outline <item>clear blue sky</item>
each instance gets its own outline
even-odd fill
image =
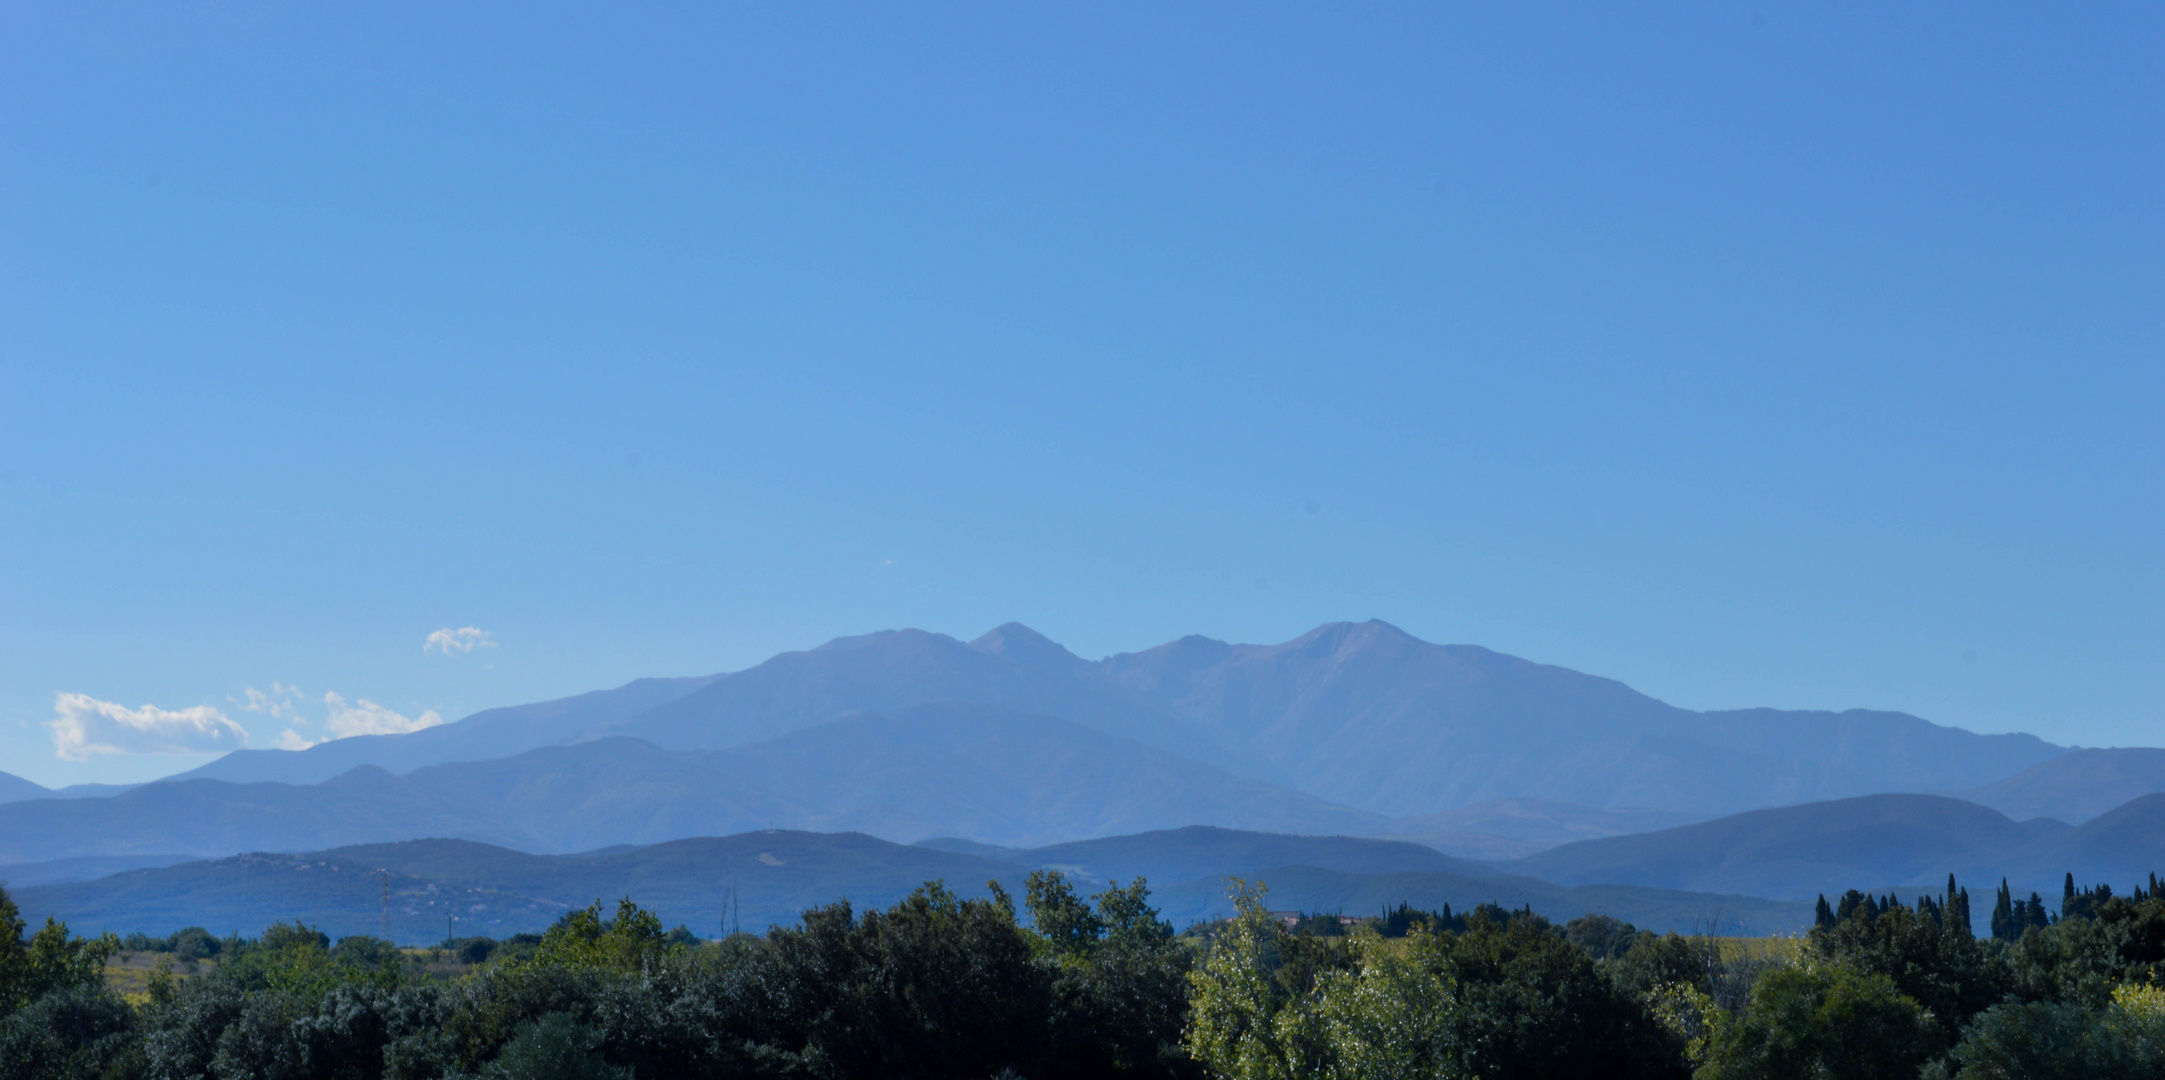
[[[1330,620],[1381,617],[1433,641],[1470,642],[1613,677],[1684,706],[1878,707],[2089,745],[2165,744],[2165,433],[2165,11],[2153,5],[1221,5],[12,5],[0,9],[0,768],[48,783],[151,778],[203,760],[141,753],[55,758],[56,694],[174,711],[211,705],[269,746],[282,724],[241,704],[276,682],[321,726],[329,692],[410,718],[563,695],[650,675],[732,670],[833,636],[907,624],[967,637],[1016,618],[1093,657],[1191,634],[1275,642]],[[430,632],[473,626],[495,646],[424,652]]]

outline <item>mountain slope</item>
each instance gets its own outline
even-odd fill
[[[1374,621],[1330,624],[1278,646],[1234,645],[1193,636],[1140,653],[1087,662],[1025,627],[1008,623],[969,643],[913,629],[837,640],[726,676],[638,682],[593,695],[488,712],[420,733],[340,740],[301,752],[247,751],[224,757],[190,776],[315,782],[367,763],[399,772],[621,733],[673,750],[726,750],[787,737],[858,711],[890,715],[945,700],[1059,719],[1265,782],[1287,785],[1328,803],[1386,816],[1428,815],[1489,800],[1526,799],[1705,816],[1758,807],[1889,791],[1956,791],[1994,782],[2060,754],[2060,749],[2026,735],[1981,736],[1896,713],[1694,712],[1669,706],[1619,683],[1470,646],[1436,646]]]
[[[675,700],[712,683],[721,676],[681,678],[645,678],[611,689],[545,702],[485,710],[456,722],[398,735],[355,736],[322,743],[300,751],[238,750],[172,779],[213,779],[242,783],[268,781],[296,784],[317,784],[363,765],[374,765],[399,774],[428,765],[506,757],[539,747],[568,742],[583,732],[615,723]]]
[[[1520,858],[1574,841],[1652,831],[1689,823],[1703,816],[1687,812],[1637,809],[1611,809],[1537,799],[1501,799],[1479,803],[1445,812],[1395,820],[1383,834],[1406,838],[1462,858],[1501,860]]]
[[[347,847],[295,856],[257,853],[118,874],[94,881],[23,888],[13,895],[31,919],[53,914],[80,932],[169,932],[191,924],[252,935],[274,921],[301,919],[335,936],[379,933],[384,924],[382,896],[388,870],[391,936],[405,944],[433,943],[450,933],[497,936],[541,930],[570,908],[630,896],[671,924],[685,923],[704,937],[718,936],[733,917],[744,929],[761,932],[771,923],[791,923],[804,908],[848,898],[860,907],[889,905],[927,881],[942,880],[963,896],[985,896],[987,881],[1005,877],[1011,892],[1020,893],[1017,868],[964,856],[888,843],[861,835],[776,831],[569,855],[536,855],[469,841],[429,840]]]
[[[1099,666],[1103,676],[1210,732],[1278,779],[1337,803],[1394,815],[1424,814],[1495,798],[1540,798],[1601,806],[1711,812],[1878,791],[1941,789],[1996,780],[2060,752],[2030,736],[1981,736],[1890,713],[1787,713],[1770,710],[1701,714],[1669,706],[1617,682],[1468,646],[1435,646],[1375,621],[1331,624],[1279,646],[1234,645],[1192,637],[1141,653],[1111,657]]]
[[[1559,923],[1590,913],[1608,914],[1649,930],[1757,936],[1797,932],[1810,926],[1811,904],[1623,885],[1561,886],[1524,877],[1494,875],[1478,877],[1429,872],[1363,874],[1292,866],[1264,869],[1253,876],[1269,887],[1267,901],[1272,909],[1368,916],[1402,903],[1433,911],[1447,904],[1462,912],[1484,902],[1515,909],[1524,906]],[[1178,883],[1153,892],[1164,916],[1180,926],[1233,912],[1222,879]]]
[[[1225,751],[1199,731],[1091,676],[1092,667],[1027,629],[1010,624],[970,644],[919,630],[894,631],[837,640],[810,651],[786,653],[719,681],[681,699],[612,725],[610,731],[631,735],[670,749],[718,749],[778,737],[854,712],[892,713],[939,701],[964,701],[997,709],[1055,717],[1204,761],[1223,762]]]
[[[2035,891],[2057,904],[2065,874],[2073,873],[2080,884],[2108,883],[2122,896],[2153,873],[2165,874],[2165,792],[2139,797],[2075,827],[2045,834],[2010,850],[1966,852],[1948,859],[1944,868],[1982,880],[2007,878],[2018,892]]]
[[[948,838],[927,845],[949,850],[966,850],[1025,867],[1060,870],[1082,881],[1097,884],[1140,877],[1159,882],[1252,875],[1268,868],[1297,865],[1348,873],[1436,872],[1475,878],[1499,876],[1491,867],[1446,856],[1419,844],[1335,835],[1290,835],[1201,826],[1061,843],[1028,849],[964,848]]]
[[[623,736],[537,749],[508,758],[430,766],[402,776],[368,765],[318,785],[236,784],[207,780],[160,782],[109,799],[33,801],[0,805],[0,864],[37,862],[88,855],[222,855],[254,850],[288,851],[452,835],[535,851],[569,851],[777,827],[876,832],[901,841],[948,834],[995,843],[1032,843],[1198,823],[1289,832],[1355,832],[1379,829],[1384,820],[1063,721],[960,703],[936,703],[889,716],[858,713],[760,744],[719,751],[669,751]]]
[[[1878,795],[1749,812],[1656,832],[1573,843],[1504,865],[1512,871],[1568,885],[1613,883],[1802,900],[1852,887],[1872,888],[1932,881],[1935,869],[1967,853],[2005,853],[2035,841],[2040,828],[2017,823],[1997,811],[1946,797],[1923,795]]]
[[[197,860],[196,856],[170,853],[114,856],[86,856],[31,863],[0,864],[0,887],[12,888],[93,880],[129,870],[167,866]]]
[[[0,864],[35,863],[92,856],[222,855],[251,850],[309,850],[355,842],[450,833],[499,842],[524,842],[523,830],[501,826],[490,814],[468,814],[419,792],[384,799],[379,783],[397,780],[377,769],[372,776],[363,774],[319,785],[237,784],[208,780],[159,782],[106,798],[34,800],[0,805]]]
[[[628,896],[672,923],[711,937],[732,923],[756,933],[771,923],[792,923],[805,908],[847,898],[860,909],[887,906],[926,881],[938,880],[962,896],[986,896],[989,880],[1020,896],[1022,866],[927,847],[895,845],[859,834],[765,831],[566,855],[535,855],[468,841],[428,840],[350,847],[298,855],[252,854],[118,874],[95,881],[24,888],[14,895],[32,920],[51,913],[79,931],[167,933],[188,925],[253,934],[272,922],[299,918],[336,936],[385,930],[381,893],[391,890],[388,932],[404,944],[423,944],[450,934],[505,935],[541,929],[570,907]],[[1530,879],[1426,870],[1365,873],[1279,865],[1252,872],[1270,886],[1273,906],[1367,914],[1402,901],[1463,910],[1483,902],[1530,906],[1558,921],[1600,910],[1652,929],[1724,928],[1732,932],[1793,929],[1809,916],[1804,905],[1631,887],[1599,886],[1569,889]],[[1189,881],[1152,881],[1153,896],[1164,916],[1179,926],[1229,911],[1222,874]],[[1341,841],[1357,852],[1363,842],[1344,839],[1233,836],[1206,837],[1201,844],[1239,860],[1288,839],[1308,840],[1317,851]],[[1105,851],[1163,846],[1162,838],[1127,838],[1103,845]],[[1442,858],[1407,845],[1382,845],[1413,861]]]
[[[2047,817],[2079,824],[2144,795],[2165,791],[2165,748],[2079,749],[2043,762],[1997,782],[1955,793],[1956,797],[1998,809],[2016,819]]]
[[[43,786],[9,773],[0,772],[0,803],[52,797],[53,792]]]
[[[1282,786],[1243,777],[1142,744],[1112,737],[1068,721],[959,702],[937,702],[888,715],[858,714],[716,756],[718,773],[756,781],[808,808],[800,825],[825,830],[861,830],[903,841],[945,834],[1004,844],[1026,844],[1202,823],[1238,828],[1315,833],[1360,832],[1382,827],[1383,818],[1338,807]]]

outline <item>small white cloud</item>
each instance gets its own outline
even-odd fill
[[[360,699],[351,706],[336,692],[325,694],[324,700],[330,711],[324,723],[329,733],[327,740],[359,735],[401,734],[440,725],[444,720],[433,710],[425,711],[419,717],[410,718],[366,699]]]
[[[267,693],[251,686],[244,689],[244,699],[236,702],[243,711],[264,714],[275,720],[285,720],[298,723],[307,723],[306,719],[299,716],[298,709],[302,701],[302,693],[298,687],[286,685],[273,681],[271,692]]]
[[[424,652],[435,650],[447,656],[470,653],[477,648],[493,648],[497,645],[488,631],[472,626],[455,629],[445,627],[429,634],[424,643]]]
[[[204,705],[178,710],[164,710],[148,704],[137,710],[80,694],[56,693],[56,719],[45,724],[53,733],[56,756],[64,760],[85,761],[95,754],[193,754],[231,750],[247,745],[247,732],[215,707]]]
[[[279,749],[293,751],[304,750],[322,740],[312,741],[289,728],[282,731],[274,745]]]

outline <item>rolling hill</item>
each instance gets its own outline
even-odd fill
[[[980,855],[1032,869],[1058,869],[1082,881],[1098,884],[1141,877],[1158,882],[1254,874],[1269,868],[1296,865],[1356,874],[1427,872],[1454,874],[1471,879],[1500,876],[1492,867],[1455,858],[1414,843],[1333,835],[1290,835],[1198,826],[1070,842],[1025,849],[996,847],[944,838],[925,842],[922,846]]]
[[[1946,859],[1943,868],[1981,880],[2007,878],[2019,892],[2037,891],[2056,906],[2065,874],[2072,872],[2081,884],[2107,883],[2124,896],[2134,884],[2146,882],[2151,873],[2165,874],[2165,793],[2141,796],[2074,827],[2039,837],[2009,851],[1969,851]]]
[[[1612,883],[1801,900],[1851,887],[1870,888],[1944,882],[1943,867],[1973,854],[1997,856],[2043,840],[2066,825],[2054,822],[2019,823],[1992,809],[1939,795],[1877,795],[1756,811],[1650,833],[1572,843],[1503,865],[1512,871],[1568,885]]]
[[[1492,875],[1475,877],[1429,872],[1359,874],[1299,866],[1268,868],[1251,876],[1269,887],[1267,902],[1273,908],[1363,916],[1377,914],[1401,902],[1433,911],[1447,903],[1460,912],[1487,901],[1514,909],[1525,906],[1559,923],[1590,913],[1608,914],[1650,931],[1755,936],[1790,933],[1809,928],[1813,908],[1807,903],[1623,885],[1560,886],[1526,877]],[[1179,925],[1232,913],[1221,878],[1170,885],[1155,892],[1164,914]]]
[[[1018,897],[1030,857],[993,859],[929,845],[901,846],[860,834],[765,831],[560,855],[534,855],[470,841],[421,840],[290,855],[250,854],[116,874],[99,880],[23,888],[14,894],[27,916],[56,915],[79,931],[166,933],[190,924],[253,934],[273,921],[301,919],[336,935],[380,932],[386,925],[383,889],[390,886],[388,932],[409,945],[439,940],[447,933],[496,936],[541,929],[571,907],[630,896],[665,920],[711,937],[732,923],[756,932],[771,923],[791,923],[805,908],[846,898],[861,908],[887,906],[927,880],[940,880],[962,895],[984,896],[993,880]],[[1123,877],[1151,868],[1194,877],[1151,881],[1163,916],[1180,926],[1226,912],[1225,875],[1242,874],[1270,884],[1273,905],[1362,915],[1402,901],[1422,906],[1528,905],[1558,921],[1601,910],[1652,929],[1788,929],[1810,915],[1805,905],[1632,887],[1567,888],[1478,868],[1460,874],[1453,860],[1412,845],[1344,838],[1267,836],[1218,830],[1179,830],[1106,840],[1053,853]],[[1269,863],[1290,856],[1367,870]]]
[[[5,772],[0,772],[0,803],[52,797],[53,792],[33,782]]]
[[[2005,779],[1955,794],[1959,798],[1995,808],[2017,819],[2044,817],[2080,824],[2144,795],[2165,792],[2165,748],[2080,749],[2044,761]]]
[[[1493,800],[1435,814],[1398,819],[1384,830],[1385,835],[1406,838],[1462,858],[1498,861],[1520,858],[1578,840],[1654,831],[1699,820],[1703,815],[1687,812],[1638,809],[1613,809],[1547,800],[1513,798]]]

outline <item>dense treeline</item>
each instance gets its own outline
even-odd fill
[[[296,922],[247,940],[190,929],[166,938],[78,938],[50,920],[34,934],[0,893],[0,1076],[14,1078],[311,1078],[1016,1078],[1113,1077],[1344,1078],[1566,1077],[1835,1078],[2165,1077],[2165,904],[2150,887],[2122,897],[2068,885],[2059,918],[2001,891],[1988,939],[1971,933],[1966,890],[1904,901],[1855,893],[1821,905],[1819,922],[1803,940],[1746,942],[1652,934],[1600,915],[1557,926],[1529,911],[1422,912],[1403,907],[1360,922],[1268,912],[1261,887],[1237,886],[1235,918],[1177,935],[1154,912],[1141,880],[1085,898],[1057,873],[1036,873],[1018,906],[994,885],[990,900],[961,899],[935,882],[886,910],[860,912],[843,902],[810,911],[793,927],[699,943],[628,901],[571,912],[545,933],[503,943],[466,938],[423,952],[360,936],[336,941]],[[124,997],[107,987],[102,967],[121,948],[164,958],[141,992]]]

